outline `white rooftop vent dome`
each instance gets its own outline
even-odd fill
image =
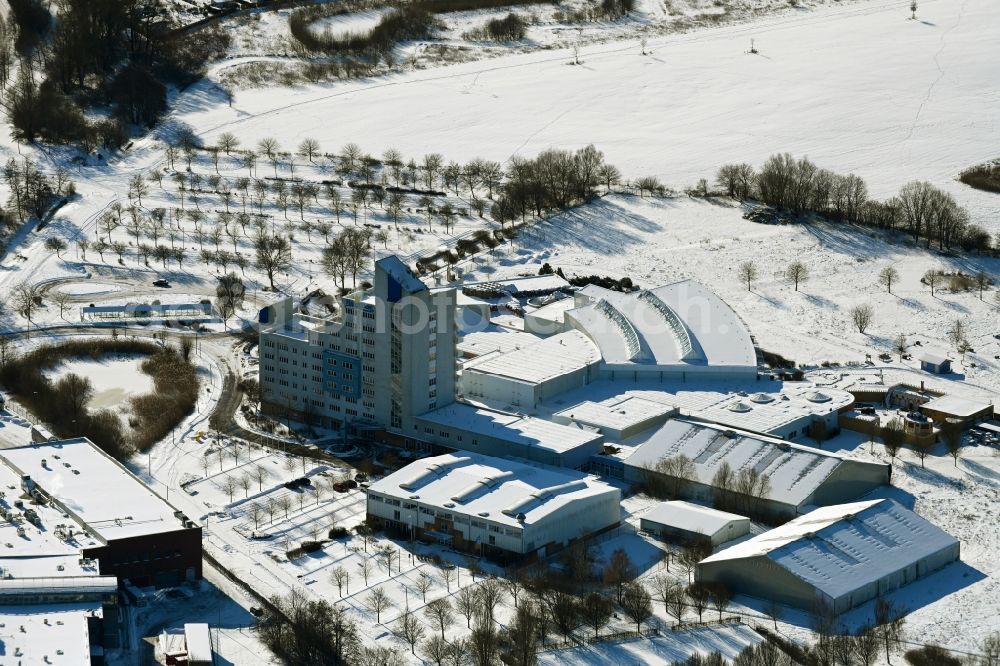
[[[826,394],[819,391],[811,391],[805,395],[805,398],[810,401],[816,403],[820,403],[829,402],[832,398]]]
[[[765,404],[773,402],[775,398],[767,393],[759,392],[750,396],[750,400],[755,403],[761,404]]]
[[[745,413],[751,411],[752,407],[744,402],[738,401],[733,403],[728,406],[728,410],[734,412],[741,413]]]

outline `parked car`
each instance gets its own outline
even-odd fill
[[[171,286],[168,280],[164,279],[158,279],[153,281],[153,286],[164,288],[170,288]]]

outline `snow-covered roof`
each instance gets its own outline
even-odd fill
[[[427,290],[427,286],[395,255],[391,255],[380,259],[376,262],[376,266],[384,271],[397,282],[398,282],[407,293],[417,293]]]
[[[587,400],[555,413],[554,416],[564,418],[582,424],[602,428],[608,428],[620,431],[658,417],[668,415],[676,410],[668,404],[631,396],[624,396],[597,402]]]
[[[733,310],[712,291],[697,281],[686,280],[649,290],[627,293],[618,292],[591,286],[578,292],[591,302],[566,313],[567,317],[596,342],[607,364],[635,363],[674,366],[722,366],[732,368],[756,368],[756,352],[749,331]]]
[[[695,380],[689,378],[685,382],[675,381],[642,380],[629,383],[627,388],[617,381],[600,380],[551,398],[539,407],[543,410],[552,409],[556,414],[582,402],[615,402],[634,397],[679,409],[682,415],[762,433],[780,431],[791,423],[812,415],[826,415],[835,410],[839,411],[853,403],[854,397],[846,391],[824,387],[823,392],[832,400],[819,403],[808,400],[804,395],[815,389],[809,382],[787,382],[766,380],[741,382],[731,381],[723,382],[705,379]],[[746,411],[734,411],[729,408],[738,402],[750,408]]]
[[[8,578],[0,579],[0,597],[17,595],[64,594],[99,595],[116,595],[118,590],[118,580],[116,576],[85,575],[75,576],[32,578]]]
[[[792,574],[834,598],[864,586],[925,557],[957,543],[957,539],[891,499],[881,499],[818,508],[779,527],[721,551],[703,560],[701,564],[758,557],[766,557]]]
[[[461,354],[465,354],[476,357],[493,352],[506,353],[530,346],[539,342],[540,338],[531,334],[491,325],[487,330],[476,331],[466,334],[457,345],[457,351]]]
[[[948,357],[944,354],[932,351],[926,351],[918,358],[922,362],[934,365],[941,365],[949,361]]]
[[[539,340],[534,344],[506,353],[486,354],[465,364],[464,371],[491,374],[531,384],[538,384],[559,376],[576,371],[598,362],[601,356],[597,346],[585,335],[578,331],[570,331]]]
[[[515,461],[464,452],[420,459],[372,484],[369,492],[416,501],[424,505],[446,509],[466,515],[477,515],[494,522],[515,526],[536,524],[580,498],[604,495],[616,503],[620,500],[620,490],[601,481],[598,477],[567,469],[541,468]]]
[[[213,663],[211,639],[209,625],[205,623],[186,623],[184,626],[185,643],[187,652],[187,658],[189,662],[200,662]]]
[[[564,314],[576,307],[573,298],[563,298],[535,308],[526,310],[526,315],[559,323],[564,322]]]
[[[417,419],[423,423],[449,427],[494,438],[558,453],[566,452],[599,439],[601,435],[593,431],[518,414],[511,414],[460,403],[455,403],[421,415]]]
[[[680,454],[687,456],[694,464],[696,481],[710,486],[717,469],[726,462],[735,473],[746,468],[752,468],[769,479],[771,490],[766,498],[797,506],[805,502],[838,467],[848,460],[857,464],[875,464],[757,434],[735,430],[712,424],[697,423],[675,419],[642,437],[642,442],[626,460],[626,464],[633,467],[643,467]]]
[[[43,604],[23,606],[0,606],[0,643],[3,647],[5,657],[22,666],[89,666],[91,662],[91,650],[88,621],[89,617],[101,617],[102,610],[99,602],[64,604]]]
[[[39,487],[104,541],[181,530],[184,523],[174,514],[178,511],[121,465],[84,438],[78,438],[0,450],[0,458],[21,473],[29,476]]]
[[[728,512],[721,511],[684,501],[677,500],[662,502],[641,516],[642,519],[670,527],[711,537],[732,523],[742,521],[749,522],[749,518]]]
[[[97,563],[92,560],[81,560],[81,550],[88,548],[95,548],[102,545],[100,541],[71,519],[65,518],[63,510],[48,504],[25,502],[23,510],[14,506],[14,501],[22,494],[20,473],[0,463],[0,488],[6,497],[8,520],[0,520],[0,576],[18,579],[71,576],[94,576],[98,574]],[[24,516],[24,509],[33,511],[38,524],[28,521]]]
[[[961,418],[966,418],[990,409],[992,405],[988,402],[972,400],[953,395],[945,395],[930,400],[922,405],[921,408],[940,412],[945,414]]]

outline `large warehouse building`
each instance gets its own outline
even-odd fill
[[[770,531],[719,552],[701,561],[696,568],[696,580],[708,583],[724,583],[733,591],[809,610],[815,609],[818,599],[838,614],[923,577],[960,558],[959,541],[893,500],[881,499],[821,508]]]
[[[688,499],[711,503],[719,498],[716,474],[725,464],[735,476],[746,470],[752,470],[767,481],[766,492],[737,498],[742,510],[759,517],[786,519],[795,517],[813,506],[834,504],[853,500],[889,481],[890,465],[870,462],[787,442],[779,439],[709,424],[674,419],[649,434],[624,461],[624,478],[627,482],[650,485],[662,480],[668,486],[679,488]],[[676,484],[662,462],[682,455],[691,460],[694,474]]]
[[[86,438],[69,439],[0,450],[0,461],[18,477],[21,492],[56,507],[69,518],[50,529],[75,535],[67,538],[80,545],[78,557],[97,561],[100,574],[126,579],[139,586],[164,586],[200,579],[202,574],[201,528]]]
[[[373,483],[367,491],[367,518],[407,534],[451,545],[457,549],[502,557],[546,556],[560,549],[573,540],[611,527],[619,522],[621,494],[619,490],[589,475],[573,471],[537,467],[513,461],[464,452],[421,459]]]

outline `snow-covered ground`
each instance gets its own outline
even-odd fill
[[[376,153],[391,145],[409,156],[436,151],[461,162],[479,156],[503,161],[514,155],[529,156],[549,147],[579,147],[592,142],[629,176],[655,174],[674,187],[692,186],[700,177],[712,178],[720,164],[739,160],[758,164],[776,151],[808,156],[822,167],[864,176],[874,196],[890,196],[909,180],[927,180],[953,193],[975,222],[999,230],[997,197],[970,189],[954,180],[961,169],[995,156],[1000,108],[991,46],[1000,38],[1000,8],[990,0],[931,0],[920,5],[919,20],[908,20],[908,12],[898,2],[837,6],[744,24],[650,39],[651,55],[641,57],[637,44],[617,42],[583,49],[583,66],[568,66],[572,56],[568,51],[548,51],[355,82],[240,91],[231,106],[214,97],[212,82],[200,83],[178,98],[176,117],[210,140],[225,130],[238,133],[245,144],[270,135],[286,146],[307,135],[334,149],[351,140]],[[760,54],[748,54],[752,37]]]
[[[66,360],[50,370],[47,376],[54,382],[72,373],[90,380],[93,390],[93,395],[87,404],[90,409],[120,409],[126,407],[130,398],[152,392],[154,386],[152,377],[142,371],[141,367],[144,357],[117,357],[100,361],[85,359]]]

